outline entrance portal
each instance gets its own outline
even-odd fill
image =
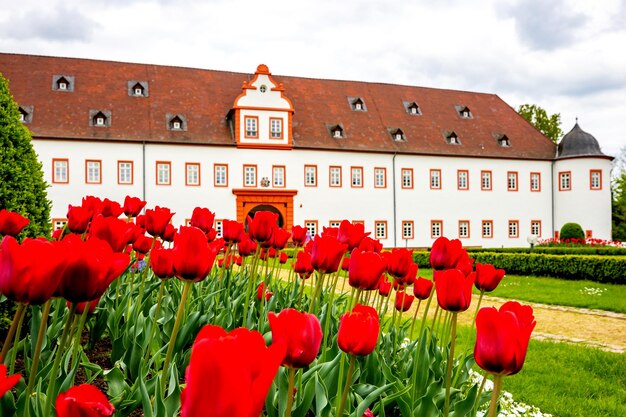
[[[277,222],[279,227],[284,228],[284,219],[282,213],[272,205],[267,205],[259,205],[251,209],[246,216],[245,223],[245,227],[247,231],[248,225],[248,215],[250,218],[254,218],[255,214],[260,211],[267,211],[275,213],[278,215],[278,220]]]
[[[247,216],[253,217],[255,212],[262,211],[271,211],[279,215],[279,225],[287,231],[291,231],[294,217],[293,212],[293,197],[297,194],[297,190],[278,190],[256,189],[233,189],[232,193],[236,195],[237,213],[237,221],[243,223],[247,226]]]

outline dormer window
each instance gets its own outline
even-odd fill
[[[175,116],[170,122],[170,126],[172,130],[181,130],[182,128],[182,120],[177,116]]]
[[[61,77],[57,82],[57,86],[59,90],[67,90],[69,84],[65,78]]]
[[[330,126],[330,131],[333,138],[338,138],[336,139],[344,138],[344,132],[343,128],[340,125]]]
[[[453,131],[445,135],[446,141],[448,144],[453,145],[459,145],[461,144],[459,138],[457,134]]]
[[[138,83],[137,82],[133,88],[134,94],[136,96],[143,96],[144,94],[144,89],[142,85]]]
[[[455,106],[456,109],[461,118],[465,118],[468,119],[473,117],[472,113],[469,108],[470,107],[464,106]]]
[[[504,147],[509,147],[511,146],[509,138],[505,135],[500,135],[502,136],[497,139],[499,146]]]
[[[187,131],[187,121],[185,116],[181,114],[175,114],[168,113],[166,116],[166,125],[168,130],[173,131]]]
[[[148,81],[143,81],[131,80],[127,82],[127,90],[128,96],[135,97],[148,97]]]
[[[25,114],[21,108],[20,107],[19,118],[20,122],[24,122],[25,120]]]
[[[32,115],[33,107],[31,106],[19,106],[18,111],[19,109],[19,118],[20,122],[25,123],[30,123],[32,119]]]
[[[52,90],[59,91],[65,91],[69,92],[73,91],[74,87],[74,77],[66,75],[54,75],[52,79]]]
[[[98,111],[92,118],[92,122],[93,126],[102,127],[108,126],[107,125],[108,118],[102,111]]]
[[[351,107],[353,111],[360,111],[362,112],[367,111],[364,100],[362,98],[358,97],[348,97],[349,102]]]
[[[397,128],[390,128],[389,131],[393,140],[397,142],[405,141],[406,139],[404,133],[401,129]]]
[[[414,102],[404,102],[405,108],[408,114],[413,115],[422,115],[421,110],[419,106],[416,102],[412,101]]]

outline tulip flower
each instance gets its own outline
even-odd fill
[[[442,236],[437,239],[433,244],[430,254],[430,263],[432,268],[436,270],[442,270],[454,268],[461,257],[464,251],[461,243],[458,239],[450,240]]]
[[[110,404],[105,395],[97,388],[88,384],[83,384],[71,388],[57,397],[55,405],[57,417],[105,417],[112,416],[115,411],[114,406]]]
[[[277,316],[273,311],[268,314],[272,335],[273,343],[286,345],[286,354],[281,364],[290,368],[302,368],[309,365],[316,357],[319,351],[322,340],[322,330],[319,320],[315,315],[301,312],[291,308],[281,311]]]
[[[173,242],[176,234],[179,230],[171,224],[167,224],[164,232],[161,236],[162,240],[168,242]]]
[[[406,276],[409,272],[412,264],[414,264],[412,256],[412,251],[404,248],[394,248],[388,257],[387,262],[387,270],[389,274],[397,278],[401,278]]]
[[[311,261],[311,255],[308,253],[303,251],[298,253],[294,267],[294,272],[298,273],[301,279],[306,279],[310,277],[314,270]]]
[[[332,273],[337,271],[340,265],[341,259],[347,248],[347,245],[341,243],[335,238],[331,236],[318,236],[313,241],[311,252],[311,259],[313,268],[322,273]]]
[[[16,236],[29,224],[30,220],[18,213],[2,209],[0,212],[0,236]]]
[[[410,295],[403,291],[398,291],[400,292],[396,292],[395,307],[397,311],[405,312],[409,310],[415,297],[412,295]]]
[[[250,239],[247,234],[243,233],[241,240],[237,245],[238,252],[240,256],[245,257],[249,256],[255,252],[257,247],[257,243]]]
[[[260,211],[255,213],[252,219],[249,215],[247,219],[249,238],[258,243],[265,243],[271,240],[273,231],[277,226],[278,218],[278,214],[267,211]]]
[[[270,241],[270,245],[276,250],[280,250],[284,249],[288,241],[291,236],[291,234],[282,228],[276,227],[273,231],[272,236]]]
[[[471,301],[471,292],[475,277],[475,274],[473,273],[466,277],[460,270],[454,269],[450,269],[441,272],[435,275],[435,284],[438,303],[442,309],[452,312],[458,312],[465,311],[469,308]]]
[[[352,251],[354,248],[358,247],[362,240],[370,234],[370,232],[364,233],[364,225],[360,223],[358,224],[353,224],[347,220],[343,220],[340,224],[339,230],[338,231],[337,238],[340,242],[348,245],[348,250]]]
[[[171,278],[175,276],[174,265],[174,254],[172,249],[156,248],[151,251],[150,256],[150,266],[154,274],[161,279]]]
[[[2,357],[0,357],[0,400],[5,394],[5,393],[12,389],[17,383],[20,380],[21,376],[20,374],[15,374],[7,377],[7,368],[3,362]]]
[[[118,202],[105,198],[102,203],[100,215],[101,213],[105,217],[113,217],[118,218],[124,210],[122,206]]]
[[[174,214],[170,210],[169,208],[163,208],[156,205],[155,209],[150,209],[146,210],[145,215],[144,222],[145,228],[148,233],[153,236],[163,236],[166,231],[167,226],[170,222]]]
[[[499,284],[503,278],[505,274],[505,269],[496,269],[493,265],[489,264],[484,264],[476,263],[476,273],[475,286],[478,290],[486,292],[490,292],[494,290]]]
[[[133,249],[137,252],[145,255],[151,250],[152,246],[155,241],[153,238],[148,237],[144,235],[139,235],[134,241],[132,245]]]
[[[137,197],[126,196],[124,202],[123,211],[128,218],[137,217],[146,204],[146,202]]]
[[[243,225],[239,222],[232,220],[223,220],[223,230],[222,234],[224,241],[232,243],[237,243],[241,241],[243,233]]]
[[[211,212],[208,208],[195,207],[193,211],[190,223],[192,227],[197,227],[205,233],[208,233],[213,227],[215,217],[215,213]]]
[[[350,259],[351,258],[344,257],[342,261],[341,268],[344,271],[349,271]]]
[[[327,236],[332,237],[336,239],[338,235],[339,231],[339,228],[335,227],[323,227],[322,231],[321,236]]]
[[[338,344],[341,350],[349,354],[359,356],[366,356],[373,352],[377,344],[380,328],[380,323],[378,315],[375,309],[369,306],[357,304],[352,311],[344,314],[341,318],[338,333]]]
[[[413,292],[415,297],[420,300],[424,300],[429,298],[433,287],[433,281],[420,277],[414,282]]]
[[[372,412],[369,408],[367,408],[364,413],[362,417],[374,417],[373,413]]]
[[[265,287],[265,283],[261,282],[258,287],[257,290],[257,301],[262,301],[265,297],[265,301],[269,301],[272,296],[273,296],[273,292],[268,291]]]
[[[381,278],[379,282],[378,290],[380,295],[385,297],[389,295],[392,286],[391,282],[386,281],[382,275]]]
[[[92,218],[101,213],[102,211],[102,206],[103,202],[100,198],[93,196],[85,196],[82,200],[81,206],[91,213]]]
[[[92,217],[92,212],[90,209],[79,206],[75,206],[69,205],[67,215],[68,220],[67,225],[68,229],[73,233],[81,234],[86,232]]]
[[[288,254],[285,252],[280,252],[279,259],[279,263],[281,264],[285,264],[289,258]]]
[[[360,243],[358,247],[360,250],[365,251],[381,252],[383,247],[379,240],[368,237],[365,237]]]
[[[243,328],[239,328],[228,333],[219,326],[207,325],[199,332],[193,345],[189,362],[185,375],[185,387],[181,393],[181,417],[260,417],[267,394],[285,353],[285,345],[274,343],[267,348],[263,337],[260,333]]]
[[[122,252],[133,239],[134,225],[115,217],[105,217],[99,213],[91,222],[89,233],[90,235],[105,241],[110,245],[114,252]]]
[[[396,278],[394,284],[400,287],[401,289],[411,285],[415,282],[417,276],[418,270],[418,265],[413,262],[409,263],[409,269],[406,275],[402,277]]]
[[[308,230],[307,228],[297,225],[292,227],[292,239],[293,243],[297,246],[302,246],[306,243]]]
[[[197,282],[205,279],[212,268],[219,249],[216,245],[209,245],[204,234],[199,228],[193,227],[180,227],[180,231],[176,235],[174,239],[173,258],[175,274],[178,278],[188,281]]]
[[[348,273],[349,279],[349,283],[353,288],[357,288],[361,290],[372,290],[377,289],[381,276],[386,268],[386,263],[377,252],[363,252],[355,248],[351,253]]]

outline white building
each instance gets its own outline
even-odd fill
[[[272,76],[265,65],[259,65],[254,75],[174,67],[0,53],[0,70],[10,82],[10,89],[33,136],[34,146],[43,164],[55,224],[59,226],[65,220],[68,204],[79,204],[85,194],[121,200],[127,195],[143,197],[150,206],[165,205],[175,210],[174,224],[183,224],[196,206],[210,207],[218,219],[243,219],[260,209],[278,211],[282,224],[289,229],[294,224],[306,225],[313,234],[344,219],[362,223],[386,246],[428,247],[440,235],[460,239],[467,246],[526,246],[528,235],[551,238],[565,222],[578,222],[590,236],[608,240],[611,235],[610,184],[611,158],[601,152],[596,140],[576,125],[557,147],[496,95],[387,84]]]

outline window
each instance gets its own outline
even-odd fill
[[[332,187],[341,187],[342,185],[341,171],[341,167],[337,166],[331,166],[329,169],[329,186]]]
[[[443,222],[440,220],[435,220],[431,221],[431,238],[434,239],[441,237],[443,234]]]
[[[460,140],[458,136],[455,132],[451,132],[447,134],[446,133],[445,138],[447,143],[453,145],[459,145],[461,144]]]
[[[97,160],[86,160],[86,183],[91,184],[101,184],[101,161]]]
[[[483,220],[482,223],[482,237],[485,238],[492,238],[493,236],[493,221],[489,220]]]
[[[401,129],[397,128],[399,129],[389,129],[389,131],[393,140],[401,142],[406,140],[406,138],[404,133]]]
[[[365,103],[364,102],[362,98],[358,97],[348,97],[351,107],[353,111],[366,111]]]
[[[375,169],[374,167],[375,183],[374,181],[375,188],[386,188],[386,168],[384,168],[376,167]]]
[[[32,106],[19,106],[19,109],[18,107],[19,112],[20,122],[27,124],[32,122],[32,115],[34,107]]]
[[[182,128],[182,120],[177,116],[170,121],[170,126],[171,130],[181,130]]]
[[[273,139],[281,139],[283,138],[282,123],[282,119],[276,118],[270,118],[270,137]]]
[[[492,180],[491,182],[492,172],[490,171],[481,171],[481,190],[492,190]]]
[[[143,96],[144,94],[144,88],[140,83],[136,83],[133,87],[133,94],[136,96]]]
[[[437,169],[431,169],[430,172],[430,188],[433,189],[441,189],[441,170]]]
[[[63,229],[67,223],[67,219],[52,219],[52,227],[54,231],[61,229]]]
[[[401,172],[402,178],[402,188],[407,189],[412,189],[413,187],[413,169],[409,168],[402,168]]]
[[[517,191],[518,189],[518,173],[516,172],[507,172],[507,190],[510,191]]]
[[[149,85],[147,81],[143,81],[129,80],[127,83],[127,92],[128,96],[133,97],[148,97],[148,85]]]
[[[501,135],[497,140],[498,140],[498,145],[501,147],[509,147],[511,146],[509,138],[505,135]]]
[[[541,231],[542,227],[541,222],[540,220],[532,220],[531,223],[531,229],[530,231],[531,235],[534,235],[538,237],[541,237]]]
[[[244,165],[244,186],[247,187],[256,187],[257,185],[257,178],[256,180],[257,169],[256,165]]]
[[[532,192],[536,192],[541,191],[541,174],[536,172],[531,172],[530,177],[530,191]]]
[[[214,164],[214,187],[228,187],[228,166],[224,164]]]
[[[571,190],[571,172],[567,171],[569,172],[560,172],[559,175],[559,191],[567,191]]]
[[[519,236],[519,221],[515,220],[509,220],[508,224],[508,228],[509,238],[518,238]]]
[[[457,173],[457,186],[459,190],[468,190],[469,188],[469,172],[466,170],[458,170]]]
[[[258,138],[258,117],[254,116],[246,116],[245,118],[244,116],[245,130],[245,137],[248,138]]]
[[[186,186],[200,186],[200,163],[186,163]]]
[[[272,176],[273,186],[274,187],[280,188],[284,188],[286,183],[285,176],[285,166],[273,166],[272,170],[273,174]]]
[[[310,187],[316,187],[317,185],[317,166],[311,165],[305,165],[305,186]]]
[[[110,112],[96,111],[91,110],[93,111],[89,112],[92,113],[91,118],[91,124],[92,126],[101,127],[108,127],[110,124],[110,119],[108,115],[106,114],[110,114]]]
[[[74,90],[74,76],[64,75],[54,75],[52,81],[52,90],[56,91],[71,92]]]
[[[602,188],[602,175],[601,177],[602,171],[600,170],[591,170],[590,173],[590,189],[593,190],[601,190]]]
[[[118,184],[133,184],[133,161],[118,161]]]
[[[460,220],[458,224],[458,237],[461,238],[469,238],[470,236],[470,224],[468,220]]]
[[[361,167],[351,167],[351,187],[356,188],[362,188],[363,186],[363,168]]]
[[[421,110],[419,106],[416,102],[404,102],[405,108],[408,114],[413,115],[422,115]]]
[[[375,221],[375,238],[378,239],[386,239],[387,237],[387,222],[385,221]]]
[[[405,240],[414,238],[414,222],[412,221],[402,221],[402,239],[406,239]]]
[[[223,220],[215,220],[214,228],[216,232],[216,238],[222,238],[223,236]]]
[[[318,222],[314,220],[305,220],[305,226],[307,230],[310,237],[310,238],[314,238],[317,234]]]
[[[69,163],[68,159],[53,159],[52,163],[53,167],[52,172],[52,183],[69,183]]]
[[[332,219],[329,223],[329,227],[334,228],[339,228],[341,223],[340,221],[332,221]]]
[[[344,136],[344,132],[343,128],[339,125],[329,126],[329,130],[333,138],[343,138]]]
[[[171,185],[171,162],[161,161],[157,161],[156,164],[157,175],[156,182],[157,185]]]
[[[471,118],[473,117],[471,112],[470,109],[466,106],[455,106],[460,117],[463,118]]]
[[[585,238],[587,239],[591,239],[593,238],[593,234],[592,230],[585,230]]]
[[[61,90],[68,90],[68,86],[69,84],[62,76],[57,83],[58,89]]]
[[[166,125],[168,130],[175,131],[187,131],[187,121],[186,117],[182,114],[176,114],[166,113]]]

